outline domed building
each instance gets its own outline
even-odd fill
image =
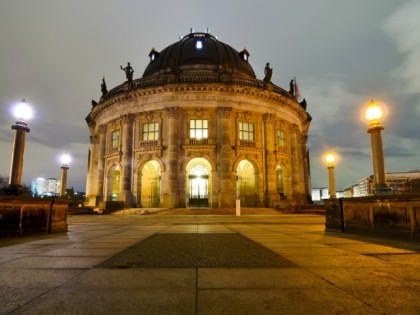
[[[97,103],[92,100],[92,109],[86,119],[89,127],[91,140],[86,195],[87,203],[93,207],[103,201],[123,201],[126,207],[197,207],[230,208],[235,207],[236,199],[241,199],[241,207],[286,207],[291,203],[306,203],[310,194],[310,181],[307,139],[311,117],[306,111],[306,101],[299,103],[294,95],[293,86],[289,92],[271,82],[271,70],[267,64],[264,80],[257,79],[249,60],[250,55],[246,49],[239,52],[208,33],[191,33],[159,52],[152,49],[149,55],[150,61],[141,78],[133,79],[133,71],[130,65],[121,69],[126,72],[127,82],[108,91],[103,80],[101,100]]]

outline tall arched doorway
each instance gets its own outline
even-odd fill
[[[159,207],[160,201],[160,189],[161,183],[160,166],[158,162],[152,160],[146,163],[141,170],[141,174],[139,174],[139,179],[140,183],[138,191],[138,197],[139,203],[141,207]]]
[[[120,173],[121,173],[119,168],[116,164],[110,168],[107,179],[107,200],[115,201],[117,200],[120,189]]]
[[[206,207],[210,206],[209,201],[211,198],[210,194],[211,190],[211,166],[209,162],[205,159],[201,158],[195,158],[190,161],[187,166],[186,169],[187,178],[186,183],[186,197],[188,201],[188,207]]]
[[[242,160],[238,165],[237,170],[237,196],[241,202],[241,206],[246,207],[254,207],[258,205],[258,189],[256,172],[254,165],[250,161],[246,160]]]
[[[278,165],[276,169],[276,188],[277,192],[279,195],[281,200],[284,200],[285,198],[285,191],[284,178],[283,169],[281,165]]]

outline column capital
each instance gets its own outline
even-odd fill
[[[99,142],[99,137],[95,135],[94,136],[90,136],[90,143],[93,144],[98,144]]]
[[[224,119],[222,118],[228,119],[230,118],[232,110],[232,107],[218,107],[217,109],[217,113],[219,117],[219,118]]]
[[[107,125],[103,125],[105,124],[101,125],[98,127],[98,131],[101,135],[102,134],[106,133],[107,129]]]
[[[274,114],[266,113],[262,116],[264,122],[267,124],[268,123],[272,124],[273,123],[275,119],[275,115]]]
[[[166,107],[166,114],[168,118],[173,119],[178,119],[179,112],[178,107]]]
[[[295,124],[291,125],[289,127],[290,132],[293,133],[297,134],[299,130],[298,126]]]
[[[135,115],[133,114],[125,114],[120,116],[121,120],[124,124],[128,124],[133,122],[135,118]]]
[[[11,129],[14,130],[21,130],[25,131],[29,133],[30,131],[30,129],[28,128],[26,123],[22,122],[16,122],[16,124],[11,126]]]
[[[384,130],[384,126],[380,123],[378,122],[374,122],[376,123],[372,123],[369,127],[367,131],[367,133],[371,133],[371,132]]]

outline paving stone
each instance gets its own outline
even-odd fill
[[[139,268],[150,267],[173,268],[195,268],[210,267],[235,268],[284,267],[290,267],[295,265],[290,261],[260,245],[238,234],[227,233],[209,234],[198,233],[194,234],[188,233],[180,234],[156,234],[149,238],[131,247],[99,265],[97,267],[110,268]]]

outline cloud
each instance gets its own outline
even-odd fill
[[[308,110],[315,119],[312,125],[311,132],[318,132],[327,126],[332,124],[338,120],[344,117],[357,106],[362,103],[360,96],[352,93],[346,88],[347,84],[344,76],[337,74],[330,74],[325,77],[321,78],[318,77],[314,78],[303,79],[301,88],[303,96],[308,100]],[[355,113],[356,118],[359,113]]]
[[[416,157],[420,144],[419,140],[414,138],[401,137],[394,134],[387,134],[384,138],[384,152],[386,156],[391,157]]]
[[[401,65],[392,71],[392,78],[400,85],[401,93],[420,94],[420,72],[417,70],[420,69],[420,18],[420,1],[414,0],[406,3],[394,12],[386,21],[384,25],[384,28],[397,43],[399,52],[404,55],[404,60]]]

